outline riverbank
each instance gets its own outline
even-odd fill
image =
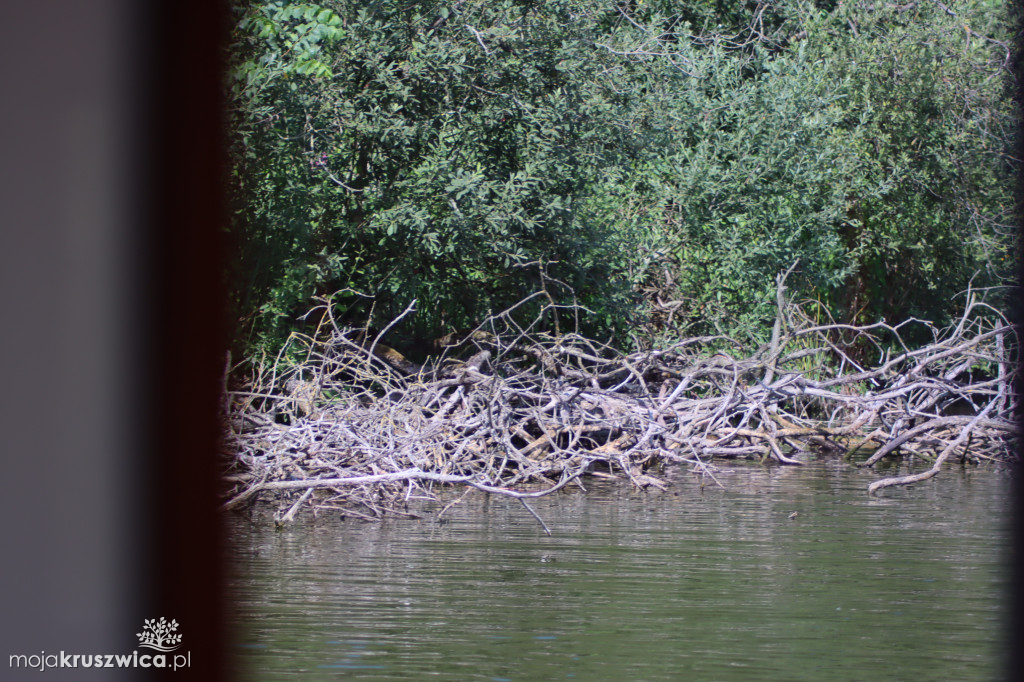
[[[899,325],[819,325],[783,298],[780,281],[779,310],[771,343],[752,349],[724,336],[700,337],[625,353],[574,333],[541,333],[517,322],[514,308],[491,318],[447,352],[423,365],[398,362],[380,348],[383,335],[339,326],[326,306],[314,335],[293,335],[275,362],[251,366],[245,384],[227,394],[226,508],[234,508],[270,494],[277,498],[279,523],[288,523],[302,508],[335,509],[367,518],[406,513],[410,500],[433,497],[437,485],[455,485],[516,498],[532,512],[527,500],[549,494],[590,476],[623,478],[638,488],[667,488],[658,472],[666,465],[685,465],[702,485],[716,485],[715,461],[744,458],[796,467],[824,453],[871,467],[888,458],[908,458],[911,472],[872,481],[867,492],[931,479],[947,461],[1002,462],[1012,458],[1014,354],[1018,346],[1012,327],[984,304],[972,303],[951,329],[931,329],[934,342],[911,350],[900,337],[916,320]]]

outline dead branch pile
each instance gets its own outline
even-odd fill
[[[318,509],[341,509],[349,515],[377,518],[388,512],[405,514],[411,499],[432,498],[435,484],[455,484],[521,499],[548,494],[587,475],[626,477],[639,488],[666,486],[656,475],[664,464],[678,464],[713,480],[716,460],[745,457],[798,466],[816,453],[871,454],[860,466],[871,466],[888,456],[908,457],[925,466],[918,474],[875,481],[869,491],[931,478],[948,458],[1003,461],[1011,457],[1014,358],[1018,345],[1012,328],[997,312],[972,298],[956,326],[939,331],[920,321],[859,327],[813,323],[800,308],[785,301],[779,276],[777,318],[771,343],[754,350],[723,336],[682,339],[664,346],[625,353],[577,334],[540,332],[542,319],[567,319],[580,312],[546,303],[531,326],[515,322],[526,305],[544,303],[543,292],[486,321],[459,346],[423,366],[409,362],[379,342],[388,329],[374,336],[338,325],[325,304],[319,329],[309,336],[294,334],[277,362],[257,365],[243,390],[231,391],[226,409],[232,458],[226,477],[233,487],[229,508],[271,491],[283,504],[277,519],[287,522],[308,501]],[[933,343],[912,349],[904,346],[900,334],[915,323],[931,330]],[[868,348],[878,358],[870,366],[856,361]]]

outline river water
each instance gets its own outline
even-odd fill
[[[949,467],[931,481],[868,498],[865,486],[880,475],[829,460],[804,467],[725,467],[703,486],[684,470],[669,473],[669,491],[641,493],[622,482],[586,480],[587,493],[570,490],[530,502],[554,533],[549,538],[519,502],[472,492],[437,521],[435,513],[422,519],[369,523],[324,513],[278,532],[265,514],[230,516],[237,664],[246,680],[336,679],[357,680],[609,681],[678,680],[873,680],[994,680],[1004,673],[1008,540],[1008,477],[996,471]]]

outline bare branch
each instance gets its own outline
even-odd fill
[[[303,506],[330,503],[367,519],[405,511],[410,500],[435,500],[435,486],[457,486],[521,500],[552,494],[588,475],[623,477],[639,488],[667,486],[656,474],[663,466],[689,466],[701,482],[715,478],[716,461],[744,458],[795,466],[828,452],[854,458],[875,447],[861,467],[895,456],[927,464],[927,470],[873,484],[870,491],[932,478],[952,453],[969,441],[964,457],[979,461],[1006,461],[1012,457],[1015,365],[1019,342],[1011,325],[969,293],[964,312],[948,330],[933,330],[933,343],[909,349],[899,335],[906,325],[819,325],[784,296],[785,272],[777,279],[777,322],[770,345],[755,349],[723,336],[682,339],[669,346],[626,353],[573,332],[545,333],[556,303],[550,291],[540,291],[492,317],[411,372],[400,362],[385,362],[379,357],[385,335],[416,308],[412,303],[367,344],[366,331],[339,326],[328,303],[316,309],[324,316],[313,335],[295,334],[267,367],[261,359],[249,368],[249,379],[229,394],[228,441],[232,449],[224,480],[233,488],[223,508],[232,509],[266,496],[278,499],[280,524],[289,522]],[[878,350],[876,364],[853,362],[850,340]],[[587,313],[576,306],[557,306],[564,320]],[[524,503],[547,533],[552,530]]]

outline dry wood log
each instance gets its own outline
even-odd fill
[[[288,523],[302,507],[325,505],[372,518],[404,510],[411,499],[433,499],[435,485],[463,485],[488,493],[519,498],[549,494],[586,475],[620,474],[640,488],[666,486],[653,472],[665,465],[685,464],[713,480],[716,459],[753,458],[794,466],[831,449],[853,457],[870,443],[878,447],[860,466],[871,467],[885,457],[910,457],[927,465],[921,472],[872,484],[870,492],[935,476],[951,455],[970,443],[964,458],[979,462],[1008,461],[1013,455],[1015,395],[1010,389],[1017,373],[1011,361],[1020,350],[1013,328],[990,308],[972,298],[957,323],[945,331],[930,327],[934,342],[911,350],[902,342],[901,325],[875,324],[861,327],[814,323],[783,296],[784,277],[778,278],[778,320],[769,345],[755,349],[721,336],[678,340],[666,347],[622,352],[576,333],[543,334],[539,324],[517,324],[518,305],[491,318],[466,337],[476,352],[469,361],[445,370],[446,355],[413,368],[388,360],[382,332],[368,342],[366,331],[338,327],[329,305],[314,336],[293,335],[289,341],[306,361],[286,367],[284,351],[273,365],[253,365],[247,381],[232,393],[226,423],[232,452],[224,472],[234,485],[249,485],[224,504],[230,509],[269,493],[279,497],[281,523]],[[878,364],[869,367],[851,359],[849,339],[877,350]],[[951,404],[970,414],[948,414]]]

